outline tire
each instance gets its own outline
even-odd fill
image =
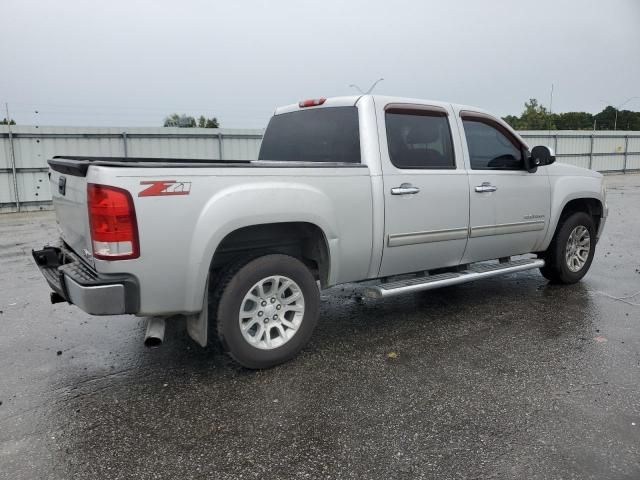
[[[229,269],[222,277],[218,285],[217,314],[217,333],[223,348],[235,361],[246,368],[255,369],[269,368],[287,361],[296,356],[309,340],[318,321],[320,296],[313,273],[299,260],[290,256],[279,254],[270,254],[239,263]]]
[[[542,256],[546,263],[540,270],[543,276],[554,283],[571,284],[578,282],[585,276],[591,265],[595,251],[596,241],[595,223],[589,214],[582,212],[574,212],[560,221],[555,234],[548,248]],[[588,253],[584,252],[585,238],[588,242]],[[577,255],[571,255],[571,251],[577,251]]]

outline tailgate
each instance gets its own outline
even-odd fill
[[[51,193],[62,238],[67,245],[79,255],[83,256],[85,260],[93,265],[93,257],[84,252],[92,252],[87,204],[87,184],[85,175],[74,172],[61,172],[50,168]]]

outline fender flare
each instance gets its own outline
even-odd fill
[[[221,190],[209,200],[201,212],[192,236],[188,259],[188,271],[193,272],[187,279],[185,305],[187,311],[195,312],[201,310],[211,262],[218,247],[224,238],[238,229],[251,226],[278,223],[303,222],[314,225],[323,233],[329,257],[329,285],[339,275],[338,259],[340,246],[336,216],[330,199],[322,191],[307,184],[276,181],[258,184],[243,184],[233,185]],[[247,198],[252,202],[247,205]]]

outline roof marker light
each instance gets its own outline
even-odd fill
[[[324,104],[326,102],[326,98],[322,97],[321,98],[315,99],[310,99],[302,101],[299,102],[299,107],[302,108],[317,106]]]

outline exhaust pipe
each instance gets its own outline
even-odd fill
[[[144,345],[149,348],[154,348],[158,347],[162,345],[164,339],[165,329],[165,318],[157,317],[150,317],[147,322],[145,337],[144,341]]]

